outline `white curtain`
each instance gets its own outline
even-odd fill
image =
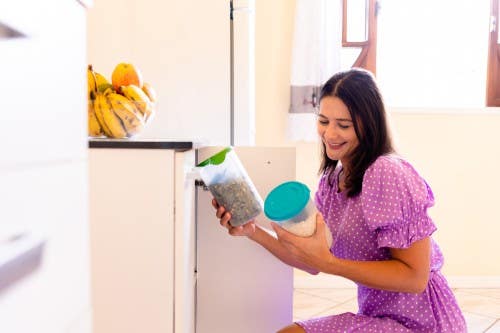
[[[296,8],[292,57],[291,80],[291,97],[288,118],[288,139],[292,141],[317,141],[317,136],[315,123],[320,89],[322,84],[332,75],[340,69],[341,36],[342,32],[342,0],[296,0]]]

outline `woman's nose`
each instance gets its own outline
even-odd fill
[[[337,137],[338,133],[336,128],[334,124],[330,124],[326,127],[325,132],[325,138],[332,139]]]

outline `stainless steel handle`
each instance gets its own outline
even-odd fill
[[[1,22],[0,23],[0,40],[3,39],[18,38],[22,37],[26,37],[25,35],[18,31],[13,28],[6,25]]]

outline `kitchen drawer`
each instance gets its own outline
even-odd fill
[[[66,328],[81,309],[88,307],[90,303],[90,287],[88,242],[89,242],[87,202],[87,171],[86,162],[62,164],[44,168],[32,168],[4,173],[0,173],[0,182],[1,216],[0,230],[13,229],[30,231],[38,235],[43,235],[44,243],[42,255],[38,263],[22,269],[25,273],[0,289],[0,315],[2,332],[38,332],[43,333],[66,332]],[[14,270],[21,270],[18,264]]]

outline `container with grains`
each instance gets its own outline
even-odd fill
[[[198,164],[197,168],[202,179],[218,203],[231,213],[231,220],[228,222],[235,227],[244,224],[252,220],[263,211],[263,201],[237,155],[231,147],[228,147]]]

